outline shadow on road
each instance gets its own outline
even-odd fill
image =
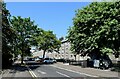
[[[26,66],[24,65],[19,64],[15,64],[12,66],[12,70],[21,71],[21,72],[24,71],[28,70]]]
[[[21,65],[20,63],[16,63],[18,64],[15,64],[10,67],[6,69],[2,69],[5,70],[10,70],[9,74],[10,73],[13,73],[20,72],[28,71],[27,65],[31,70],[33,70],[37,68],[41,66],[39,65],[32,64],[28,65],[23,64],[25,65]]]
[[[28,67],[27,69],[28,66],[31,70],[34,70],[41,66],[42,65],[52,65],[50,64],[37,63],[26,63],[26,62],[23,64],[19,63],[15,63],[11,66],[9,68],[3,69],[3,71],[6,70],[10,70],[10,73],[16,73],[17,71],[20,72],[28,71]]]
[[[35,64],[29,63],[31,64],[26,64],[31,70],[35,70],[36,69],[42,65],[52,65],[50,64],[43,63],[41,64],[42,63],[37,64],[33,63]]]

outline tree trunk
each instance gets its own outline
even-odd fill
[[[76,62],[76,55],[74,55],[75,59]]]
[[[45,58],[45,54],[46,50],[44,50],[43,54],[43,58]]]
[[[76,60],[76,55],[75,57],[75,62]]]
[[[23,53],[22,51],[21,60],[21,64],[23,64]]]
[[[23,46],[24,46],[22,41],[22,51],[21,60],[21,64],[23,64],[23,54],[24,50],[23,52]]]

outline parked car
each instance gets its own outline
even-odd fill
[[[57,62],[65,62],[65,59],[56,59]]]
[[[57,63],[56,59],[54,57],[53,59],[53,63]]]
[[[30,57],[32,58],[27,58],[26,62],[25,60],[26,64],[32,65],[39,64],[39,63],[35,61],[35,58]]]
[[[48,64],[53,64],[54,62],[55,61],[51,58],[45,58],[43,61],[43,63]]]
[[[44,59],[42,58],[40,58],[35,61],[41,64],[43,63]]]

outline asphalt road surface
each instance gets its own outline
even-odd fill
[[[55,67],[54,64],[52,65],[38,65],[40,66],[36,65],[32,65],[28,66],[32,71],[33,74],[34,72],[35,77],[63,77],[67,78],[78,77],[86,77],[86,76],[80,73],[74,72],[76,71],[68,70],[67,70],[63,68]]]
[[[57,79],[55,78],[59,79],[57,78],[62,79],[75,79],[81,77],[87,77],[86,75],[79,72],[78,72],[71,70],[60,67],[55,66],[57,65],[51,64],[44,64],[30,63],[32,64],[28,64],[21,66],[23,65],[15,64],[12,68],[12,69],[5,71],[8,72],[4,74],[3,77],[9,77],[14,78],[12,77],[16,78],[20,77],[18,78],[24,78],[22,77],[27,78],[31,78],[35,77],[33,78],[37,79],[35,78],[40,79]]]

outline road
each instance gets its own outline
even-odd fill
[[[52,65],[34,65],[28,66],[32,71],[33,75],[35,75],[35,77],[64,77],[68,78],[77,77],[86,77],[86,76],[80,73],[74,72],[76,71],[68,70],[63,68],[55,67],[53,63]]]
[[[31,64],[33,65],[22,65],[24,66],[18,65],[14,65],[12,68],[12,69],[5,70],[3,73],[2,77],[5,77],[5,78],[6,79],[6,77],[10,77],[12,77],[9,79],[13,79],[13,77],[17,77],[15,78],[18,79],[18,76],[21,79],[25,79],[23,78],[27,79],[25,78],[33,79],[33,77],[37,77],[34,79],[57,79],[55,78],[59,79],[57,78],[62,79],[79,79],[84,78],[89,79],[90,77],[118,77],[118,73],[116,72],[105,71],[96,69],[88,68],[84,68],[86,69],[78,67],[64,64],[62,63],[58,63],[56,64],[43,64],[39,65],[33,64],[35,65]],[[119,78],[115,78],[117,79]]]
[[[29,78],[31,79],[32,77],[39,78],[45,78],[46,77],[48,79],[52,79],[54,78],[57,79],[55,78],[59,79],[58,78],[62,79],[66,78],[64,79],[68,79],[80,77],[86,77],[86,76],[80,73],[76,72],[72,70],[65,69],[61,67],[62,68],[58,67],[57,67],[53,64],[47,64],[37,65],[33,64],[35,65],[28,65],[24,66],[16,65],[10,70],[7,70],[5,74],[2,75],[3,79],[5,78],[6,79],[6,77],[13,78],[19,78],[17,77],[22,78],[26,78],[24,77]]]
[[[40,65],[34,63],[23,65],[22,66],[18,60],[10,69],[6,69],[2,71],[2,76],[1,74],[0,77],[1,79],[1,76],[4,77],[11,77],[11,79],[14,77],[17,77],[17,79],[18,79],[18,77],[21,79],[21,78],[23,79],[23,77],[26,78],[32,79],[32,77],[36,77],[42,79],[40,78],[45,79],[52,78],[50,79],[56,78],[58,79],[58,77],[61,79],[65,78],[66,79],[71,79],[73,77],[74,77],[73,79],[77,79],[77,78],[79,79],[79,77],[82,78],[86,77],[87,78],[89,79],[91,77],[118,77],[118,72],[113,72],[108,70],[106,71],[93,68],[83,68],[76,66],[69,65],[64,63],[59,63],[59,62],[55,64],[40,64],[42,65],[38,64]],[[48,78],[43,78],[46,77]]]

